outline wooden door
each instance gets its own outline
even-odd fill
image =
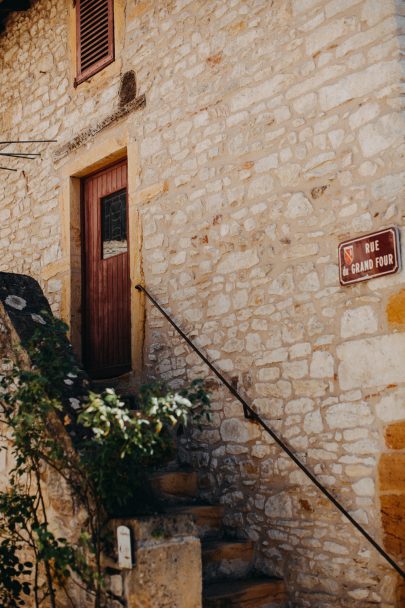
[[[83,288],[84,300],[84,342],[83,355],[86,370],[92,378],[112,378],[131,369],[131,335],[128,225],[127,190],[127,162],[123,161],[85,179],[83,183],[83,220],[84,284]]]

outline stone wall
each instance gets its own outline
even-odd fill
[[[403,40],[403,2],[372,0],[168,0],[116,1],[119,16],[119,50],[113,71],[73,88],[69,3],[59,0],[39,0],[28,14],[14,16],[0,40],[0,131],[7,136],[57,137],[40,162],[24,162],[23,173],[1,173],[0,236],[2,268],[24,271],[39,279],[57,312],[70,319],[70,246],[66,241],[71,219],[60,202],[65,187],[57,168],[82,149],[89,155],[102,137],[107,144],[114,125],[138,156],[130,193],[142,226],[142,265],[145,284],[239,389],[372,534],[398,556],[403,556],[403,534],[395,523],[403,517],[402,436],[404,376],[402,361],[404,345],[403,273],[343,288],[338,285],[337,245],[340,240],[390,225],[402,226],[404,184],[400,46]],[[217,389],[213,425],[191,439],[183,455],[200,466],[208,497],[220,497],[227,509],[227,523],[257,541],[257,568],[288,577],[292,605],[317,607],[394,606],[396,581],[390,570],[254,424],[244,421],[240,407]],[[144,373],[180,382],[207,372],[155,311],[146,306]],[[134,69],[139,92],[146,95],[145,107],[110,120],[120,107],[120,75]],[[384,531],[381,525],[380,494]]]

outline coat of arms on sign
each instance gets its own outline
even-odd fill
[[[346,265],[351,265],[354,259],[354,256],[353,245],[344,247],[344,252],[343,250],[344,257],[344,261]]]

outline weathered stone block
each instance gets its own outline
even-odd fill
[[[146,158],[155,154],[161,149],[162,144],[162,140],[160,135],[156,135],[148,138],[144,138],[141,145],[141,152],[142,156]]]
[[[385,115],[375,122],[370,123],[360,128],[359,133],[359,141],[363,155],[367,158],[375,155],[392,146],[397,142],[399,144],[402,140],[401,134],[403,126],[403,117],[399,114],[389,114]]]
[[[354,73],[346,76],[336,83],[321,88],[319,94],[321,110],[328,111],[338,106],[351,99],[361,97],[369,94],[390,83],[395,82],[398,78],[398,65],[396,61],[392,61],[373,65],[360,72]]]
[[[302,378],[308,375],[308,364],[306,360],[299,360],[293,361],[283,363],[283,372],[285,377],[290,378]]]
[[[285,407],[285,414],[304,414],[308,412],[313,410],[314,406],[314,400],[307,398],[299,398],[301,399],[296,399],[288,402]]]
[[[306,42],[306,51],[307,55],[312,55],[320,51],[324,47],[331,44],[336,39],[343,35],[345,28],[345,19],[340,19],[330,22],[321,28],[317,28],[314,32],[307,37]]]
[[[352,130],[354,130],[360,127],[364,124],[374,119],[380,112],[380,107],[378,103],[374,102],[371,102],[360,105],[359,109],[351,114],[349,118],[349,124]]]
[[[201,548],[200,541],[196,534],[196,529],[189,516],[153,517],[125,520],[124,523],[132,529],[136,547],[135,566],[132,570],[126,571],[123,575],[125,599],[132,608],[154,608],[158,606],[162,608],[201,608],[202,587],[201,566]]]
[[[374,496],[375,492],[375,485],[373,479],[369,478],[364,478],[356,482],[352,486],[354,491],[357,496]]]
[[[274,184],[273,178],[269,174],[265,174],[255,178],[250,182],[248,189],[247,195],[249,199],[252,198],[270,196],[273,188]]]
[[[280,74],[258,85],[246,89],[234,95],[230,102],[230,107],[232,112],[236,112],[262,100],[270,98],[278,92],[291,78],[287,75],[280,75]]]
[[[390,492],[405,493],[405,453],[387,453],[382,455],[379,464],[379,470],[380,488],[382,492]]]
[[[304,431],[308,434],[317,434],[323,432],[324,427],[321,414],[318,410],[314,412],[311,412],[306,415],[304,419]]]
[[[348,309],[343,313],[341,321],[341,336],[345,338],[357,336],[366,333],[368,334],[376,332],[378,327],[378,321],[377,316],[374,310],[370,305]]]
[[[288,202],[287,207],[285,213],[286,216],[292,219],[308,216],[312,212],[313,208],[312,205],[306,196],[301,192],[293,194]]]
[[[241,420],[237,418],[230,418],[223,421],[220,428],[221,437],[224,442],[245,443],[259,436],[260,432],[258,428],[250,423],[246,420]]]
[[[389,425],[385,430],[385,439],[387,447],[394,449],[405,449],[405,421]]]
[[[379,401],[376,406],[376,412],[378,417],[385,422],[392,422],[405,419],[405,389],[399,387],[398,389],[392,390]]]
[[[207,313],[209,317],[219,317],[223,314],[229,311],[231,305],[231,301],[230,297],[224,294],[218,294],[210,299],[208,303],[208,309]]]
[[[218,273],[227,273],[250,268],[258,263],[259,259],[256,250],[247,250],[245,251],[237,251],[228,253],[223,256],[221,261],[218,265],[217,269]]]
[[[267,517],[272,518],[282,519],[289,518],[293,517],[293,506],[291,497],[285,493],[281,493],[270,497],[265,504],[265,513]]]
[[[318,351],[313,353],[310,368],[310,376],[313,378],[322,378],[333,377],[334,373],[334,361],[333,356],[329,353],[325,351]]]
[[[335,429],[356,428],[365,424],[369,424],[373,421],[373,417],[371,413],[370,408],[365,402],[356,402],[354,403],[340,403],[330,406],[325,409],[325,416],[330,428]]]
[[[299,114],[303,114],[307,116],[311,114],[311,112],[316,112],[317,104],[317,96],[313,91],[297,99],[293,102],[293,106],[295,110]]]
[[[373,26],[380,21],[385,17],[392,14],[391,9],[390,3],[383,3],[378,0],[365,0],[363,6],[362,5],[361,17],[367,24],[369,26]]]
[[[298,15],[302,13],[307,13],[316,6],[320,4],[321,0],[292,0],[292,7],[293,13],[294,15]]]
[[[360,387],[368,387],[399,383],[405,381],[405,368],[403,364],[405,357],[405,335],[401,333],[347,342],[339,346],[337,352],[340,361],[338,374],[340,386],[344,390]]]
[[[390,297],[386,308],[387,318],[390,324],[397,326],[404,327],[405,325],[405,289],[401,289],[399,292],[392,295]]]
[[[381,496],[381,508],[383,529],[385,533],[384,540],[385,548],[395,556],[403,556],[405,552],[405,495],[386,494]]]

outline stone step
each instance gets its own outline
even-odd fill
[[[272,578],[252,578],[250,579],[237,581],[229,580],[206,584],[203,591],[203,608],[278,608],[287,606],[287,596],[284,581]]]
[[[198,489],[198,478],[196,472],[191,470],[180,470],[172,471],[164,471],[153,474],[150,478],[151,485],[154,492],[159,498],[166,500],[177,500],[195,498],[197,497]]]
[[[222,505],[205,505],[194,503],[194,504],[170,506],[164,510],[168,515],[187,514],[191,514],[197,527],[200,538],[205,538],[220,537],[222,526],[222,521],[224,509]]]
[[[234,579],[246,577],[251,569],[254,550],[254,546],[252,542],[248,540],[220,540],[214,539],[205,541],[202,546],[203,577],[205,581],[212,581],[224,578],[230,578]]]

